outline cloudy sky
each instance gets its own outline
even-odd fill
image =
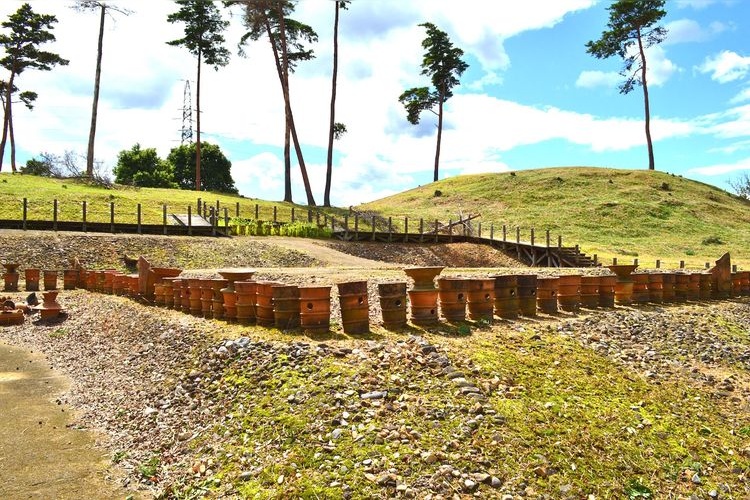
[[[448,0],[355,0],[341,15],[337,120],[346,124],[349,132],[336,143],[332,202],[346,207],[431,182],[435,142],[435,120],[426,112],[420,126],[409,125],[397,98],[404,89],[429,83],[419,75],[425,32],[418,24],[428,20],[447,32],[470,66],[446,108],[440,176],[558,166],[601,166],[638,169],[647,167],[641,88],[626,96],[618,94],[620,60],[597,60],[585,52],[585,42],[598,38],[607,25],[609,0],[526,0],[522,2],[479,0],[467,3]],[[750,170],[750,3],[745,0],[667,0],[666,41],[648,52],[650,88],[657,169],[728,188],[728,181]],[[195,60],[184,50],[164,43],[181,36],[183,26],[167,24],[166,16],[178,8],[169,0],[121,0],[113,3],[134,13],[107,19],[96,155],[111,170],[118,152],[136,144],[157,149],[163,158],[180,140],[185,79],[195,88]],[[283,101],[268,41],[263,39],[248,46],[244,58],[237,55],[237,43],[243,31],[238,12],[222,9],[231,26],[225,37],[233,58],[226,68],[204,70],[202,104],[203,140],[219,144],[232,163],[232,175],[242,195],[274,200],[283,198]],[[70,60],[70,65],[47,72],[25,72],[17,82],[21,89],[38,91],[39,100],[31,113],[17,105],[14,118],[20,163],[44,151],[59,154],[67,150],[85,153],[88,138],[99,15],[71,10],[72,0],[30,0],[35,11],[57,15],[56,42],[45,47]],[[292,104],[317,203],[322,203],[327,142],[334,5],[331,0],[299,0],[294,18],[312,26],[319,35],[315,60],[300,65],[291,80]],[[0,19],[5,19],[24,2],[1,0]],[[295,202],[306,201],[298,174],[293,186]],[[3,172],[10,170],[7,152]]]

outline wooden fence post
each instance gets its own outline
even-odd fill
[[[273,208],[273,222],[276,223],[277,221],[277,206],[274,205]]]
[[[333,216],[331,216],[331,229],[332,233],[335,232],[335,217]]]
[[[520,244],[520,226],[517,226],[516,231],[516,243],[519,244]]]
[[[482,224],[480,221],[478,224],[478,238],[481,238],[482,230]]]
[[[389,216],[388,223],[388,242],[391,242],[392,240],[392,217]]]
[[[228,212],[228,208],[226,207],[224,207],[224,215],[225,231],[225,235],[228,236],[229,236],[229,227],[228,223],[229,221]]]
[[[235,216],[239,218],[240,216],[240,203],[238,202],[236,202],[235,212]]]
[[[295,207],[291,207],[291,222],[293,223],[295,220]]]
[[[359,231],[359,215],[357,214],[355,214],[354,225],[355,241],[358,241],[359,239],[358,235]]]
[[[490,241],[494,241],[494,223],[491,223],[490,232]]]
[[[660,267],[661,262],[660,259],[657,259],[656,262],[656,266],[655,264],[656,269],[659,269]]]
[[[53,231],[57,231],[58,227],[57,223],[58,217],[58,200],[54,198],[53,203]]]
[[[502,230],[503,236],[503,242],[504,244],[507,240],[507,227],[504,223]]]
[[[408,242],[408,217],[405,217],[404,220],[404,242]]]
[[[530,240],[531,246],[534,246],[535,240],[535,229],[532,227],[530,231]]]
[[[23,197],[22,218],[22,229],[26,231],[27,225],[27,218],[28,202],[27,198]]]
[[[420,237],[419,241],[421,242],[423,241],[424,231],[424,219],[420,217],[420,221],[419,230]]]
[[[114,202],[110,202],[110,218],[111,232],[115,234],[115,206]]]
[[[439,238],[438,233],[439,235],[439,222],[436,218],[435,223],[435,242],[437,243]]]
[[[200,216],[201,213],[202,207],[203,206],[201,197],[198,197],[197,200],[197,212]]]
[[[255,206],[255,220],[259,220],[259,206],[257,203]]]
[[[216,228],[218,224],[218,210],[214,208],[216,207],[211,207],[210,212],[210,221],[212,228],[212,236],[216,236]]]
[[[615,257],[611,260],[613,260],[613,265],[617,265],[617,257]]]
[[[637,266],[639,265],[639,261],[638,258],[636,258],[633,260],[633,264]]]
[[[345,214],[344,217],[344,235],[345,241],[348,237],[349,228],[348,225],[348,214]]]
[[[373,215],[371,219],[372,235],[371,237],[372,241],[375,241],[376,237],[376,219],[374,215]]]
[[[142,208],[140,203],[138,203],[137,206],[137,234],[141,234],[142,233],[141,226],[141,208]]]
[[[546,247],[549,248],[550,248],[550,229],[546,230]]]
[[[85,233],[87,230],[87,202],[85,199],[82,203],[82,229]]]
[[[680,269],[684,269],[685,267],[685,262],[686,261],[682,260],[680,262]]]
[[[558,249],[561,249],[562,247],[562,236],[560,235],[558,235],[558,241],[557,245]]]
[[[192,235],[192,213],[191,206],[188,206],[188,215],[187,213],[188,219],[188,235]]]
[[[593,263],[596,265],[598,262],[598,256],[597,254],[593,254]]]
[[[163,204],[162,208],[163,228],[163,234],[167,236],[167,205]]]

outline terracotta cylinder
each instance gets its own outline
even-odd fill
[[[416,289],[408,291],[409,302],[410,306],[410,318],[412,323],[421,326],[428,326],[438,324],[438,289]]]
[[[648,287],[649,285],[649,274],[645,273],[632,273],[633,285],[633,292],[632,299],[635,304],[644,304],[648,303],[650,299],[650,295]]]
[[[78,280],[77,287],[83,289],[87,289],[87,270],[82,267],[78,268]]]
[[[605,308],[611,308],[615,306],[615,290],[617,279],[616,275],[607,275],[603,276],[600,276],[599,291],[600,291],[599,298],[599,306]]]
[[[708,273],[700,273],[699,276],[700,281],[699,290],[699,296],[700,300],[709,300],[711,297],[712,276]]]
[[[468,316],[470,320],[475,321],[483,320],[491,322],[493,320],[494,310],[495,294],[494,290],[495,282],[495,278],[475,278],[467,280],[467,300]]]
[[[548,314],[555,314],[558,310],[558,289],[559,277],[537,277],[537,305],[539,310]]]
[[[466,299],[467,283],[465,279],[457,278],[440,278],[438,281],[438,287],[439,307],[440,313],[444,319],[450,322],[466,321]]]
[[[25,287],[26,291],[39,291],[40,273],[41,275],[40,269],[33,268],[29,268],[24,270]]]
[[[174,293],[173,286],[174,278],[163,278],[161,282],[161,286],[162,304],[163,306],[171,309],[174,304]]]
[[[213,296],[211,310],[213,319],[221,320],[225,319],[224,314],[224,298],[222,290],[228,286],[229,281],[225,279],[211,279],[211,285]]]
[[[23,311],[18,309],[14,309],[10,310],[0,310],[0,326],[19,325],[23,324],[25,319]]]
[[[197,278],[188,278],[189,296],[189,313],[194,316],[203,316],[201,298],[201,291],[203,284],[203,279]]]
[[[634,286],[634,282],[630,279],[624,280],[618,280],[615,285],[615,302],[619,305],[628,305],[632,304],[633,298],[632,300]]]
[[[663,302],[668,303],[675,302],[675,273],[663,273]]]
[[[338,289],[343,329],[345,333],[360,334],[369,332],[369,305],[367,289],[367,281],[358,281],[354,282],[340,283],[337,285]]]
[[[103,289],[104,293],[113,294],[114,292],[114,278],[119,272],[113,269],[104,271],[104,280]]]
[[[90,291],[96,291],[96,271],[92,270],[88,270],[86,273],[86,289]]]
[[[181,283],[180,294],[181,296],[180,309],[183,313],[190,314],[190,303],[191,295],[192,291],[190,286],[189,279],[183,278]]]
[[[581,275],[564,275],[559,277],[558,286],[558,304],[561,309],[568,312],[574,312],[578,310],[580,306],[580,297]]]
[[[663,303],[663,274],[659,273],[652,273],[648,275],[648,285],[649,301],[653,303]]]
[[[178,278],[172,281],[173,299],[172,304],[172,308],[176,310],[181,310],[182,298],[182,288],[183,280]]]
[[[241,325],[249,325],[256,322],[256,309],[257,283],[252,280],[234,281],[234,285],[236,296],[236,316],[237,322]]]
[[[300,327],[300,304],[299,287],[292,285],[276,285],[272,287],[273,300],[274,322],[275,327],[282,330],[294,329]]]
[[[43,270],[43,281],[45,290],[57,290],[57,270]]]
[[[18,272],[10,272],[6,271],[4,274],[4,291],[18,291],[18,283],[20,275]]]
[[[737,297],[741,296],[742,286],[742,277],[740,272],[732,272],[731,275],[731,281],[732,285],[731,290],[731,297]]]
[[[139,274],[131,274],[127,275],[126,274],[127,294],[128,296],[134,299],[138,299],[140,297],[139,278]]]
[[[598,308],[599,304],[599,294],[600,276],[581,276],[580,295],[580,302],[582,307],[591,309]]]
[[[100,270],[95,272],[96,281],[95,284],[95,290],[100,293],[105,293],[105,280],[106,274],[104,270]]]
[[[112,290],[114,295],[120,296],[125,294],[125,281],[126,283],[125,275],[121,273],[115,273],[112,278]]]
[[[49,290],[42,293],[43,301],[41,305],[34,307],[40,311],[41,320],[52,320],[58,317],[62,309],[60,305],[57,301],[57,296],[59,292],[56,290]]]
[[[675,273],[675,283],[674,287],[675,293],[675,302],[686,302],[688,295],[688,287],[690,279],[689,275],[685,273]]]
[[[413,289],[430,289],[435,288],[434,279],[440,274],[444,267],[408,267],[403,270],[407,275],[414,280],[414,284]]]
[[[315,333],[321,333],[328,332],[330,328],[331,296],[331,286],[304,286],[299,288],[300,324],[303,330]]]
[[[498,275],[493,277],[494,281],[494,314],[501,318],[508,319],[513,319],[518,317],[520,307],[518,293],[518,276],[514,275]]]
[[[700,273],[689,273],[689,279],[687,295],[687,299],[691,301],[696,301],[700,300]]]
[[[273,286],[284,285],[280,282],[270,281],[257,281],[256,308],[256,321],[259,326],[270,327],[275,326],[275,321],[273,307]]]
[[[407,284],[404,282],[396,283],[382,283],[378,284],[379,299],[381,307],[383,322],[383,326],[388,329],[394,329],[403,328],[406,324],[407,320],[406,299],[406,290]]]
[[[517,293],[520,313],[524,316],[529,317],[536,316],[537,304],[537,275],[516,275],[517,285]]]
[[[750,295],[750,271],[740,271],[741,277],[741,295],[746,296]]]

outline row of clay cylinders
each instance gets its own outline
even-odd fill
[[[554,314],[559,310],[574,312],[583,307],[591,309],[600,307],[609,308],[614,307],[615,303],[617,277],[612,275],[600,276],[565,275],[552,277],[537,277],[537,306],[540,311],[549,314]]]
[[[40,278],[43,272],[43,281],[45,290],[57,290],[57,270],[42,270],[34,268],[28,268],[24,270],[25,291],[40,291]],[[19,265],[7,263],[3,265],[5,269],[4,276],[4,291],[13,292],[19,291],[19,282],[20,274],[18,270]]]
[[[633,288],[630,300],[625,292],[618,299],[618,304],[626,305],[632,303],[641,304],[650,302],[657,303],[684,302],[688,301],[707,300],[712,297],[712,277],[709,273],[667,272],[660,272],[656,273],[632,273]]]
[[[740,271],[731,273],[732,283],[732,288],[731,292],[732,296],[736,297],[741,296],[746,296],[750,295],[750,271]]]

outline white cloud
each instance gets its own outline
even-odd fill
[[[750,87],[747,87],[744,89],[730,100],[730,103],[734,104],[738,104],[746,101],[750,101]]]
[[[702,73],[711,73],[711,78],[720,83],[726,83],[744,78],[750,70],[750,56],[742,56],[732,51],[725,50],[718,54],[713,56],[707,57],[703,64],[696,69]]]
[[[605,72],[594,70],[589,70],[585,71],[582,71],[575,83],[576,87],[587,88],[593,88],[602,87],[611,88],[617,86],[622,80],[621,75],[616,72]]]
[[[687,173],[711,176],[716,176],[742,170],[750,170],[750,158],[745,158],[733,163],[709,165],[709,166],[690,169]]]
[[[718,2],[718,0],[676,0],[676,3],[679,8],[685,8],[689,7],[694,9],[699,10],[703,9],[713,4]]]
[[[665,26],[668,32],[664,45],[668,45],[692,42],[702,42],[708,40],[714,36],[727,30],[728,28],[725,24],[716,21],[709,24],[707,28],[702,27],[697,21],[690,19],[680,19],[667,23]]]

